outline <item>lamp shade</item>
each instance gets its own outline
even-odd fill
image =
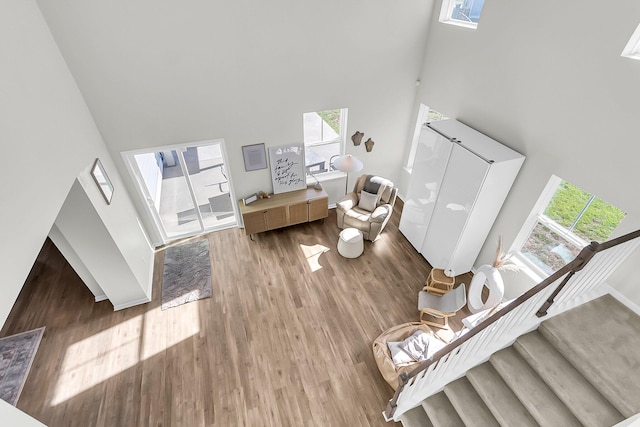
[[[340,171],[348,173],[355,172],[359,171],[363,169],[363,163],[358,159],[350,154],[338,157],[333,163],[334,168]]]

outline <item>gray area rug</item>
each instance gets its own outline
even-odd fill
[[[211,297],[212,293],[211,274],[211,267],[209,257],[209,240],[198,240],[171,246],[166,249],[162,285],[162,310],[201,299]]]
[[[16,405],[28,375],[31,366],[45,329],[46,328],[42,327],[31,331],[25,332],[0,339],[0,398],[14,406]]]

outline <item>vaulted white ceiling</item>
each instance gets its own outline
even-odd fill
[[[108,145],[115,151],[216,137],[240,144],[257,142],[261,138],[271,141],[292,142],[301,136],[301,113],[326,108],[349,107],[356,124],[388,120],[392,127],[380,132],[377,137],[406,131],[424,52],[432,1],[416,0],[391,1],[372,0],[312,2],[308,0],[240,1],[156,0],[87,2],[83,0],[54,1],[38,0],[39,5]]]

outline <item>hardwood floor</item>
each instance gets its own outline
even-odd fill
[[[335,251],[339,232],[333,210],[325,222],[314,222],[256,235],[253,242],[238,228],[205,235],[210,242],[214,297],[161,311],[160,292],[164,251],[156,254],[152,302],[114,313],[110,302],[94,303],[93,297],[51,242],[47,241],[0,335],[5,336],[46,325],[44,336],[17,407],[50,426],[386,426],[381,414],[393,392],[377,371],[370,343],[383,331],[392,326],[417,319],[417,296],[431,268],[398,230],[399,207],[377,242],[366,242],[364,255],[356,259],[344,259]],[[461,312],[450,322],[455,330],[466,313]],[[458,277],[468,284],[470,277]]]

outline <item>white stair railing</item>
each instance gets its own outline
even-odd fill
[[[598,296],[598,292],[606,280],[627,257],[640,245],[640,230],[601,244],[594,242],[583,249],[576,259],[449,344],[411,372],[400,376],[400,382],[395,395],[389,402],[384,414],[387,421],[399,421],[402,414],[419,405],[426,398],[442,390],[446,384],[465,375],[468,370],[489,359],[492,354],[510,345],[520,336],[537,328],[540,323],[547,318],[572,308]]]

